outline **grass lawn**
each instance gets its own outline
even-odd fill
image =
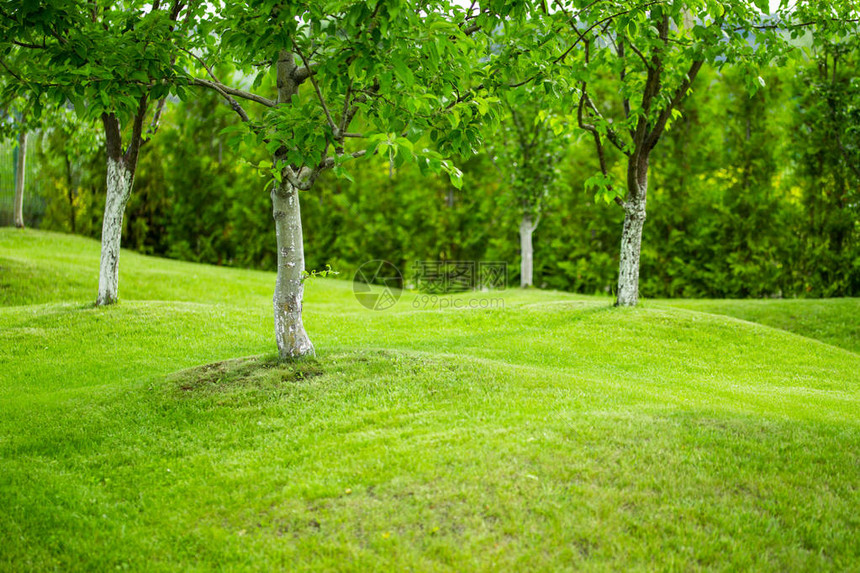
[[[367,571],[762,570],[783,571],[860,570],[860,300],[804,301],[647,301],[637,309],[612,309],[610,299],[516,289],[501,293],[504,309],[413,309],[409,293],[388,312],[368,311],[354,300],[349,282],[319,279],[308,282],[305,321],[319,358],[290,366],[275,363],[271,303],[274,274],[169,261],[122,252],[119,305],[96,310],[98,243],[70,236],[0,228],[0,570],[324,570]]]
[[[660,302],[672,307],[717,314],[722,314],[792,332],[860,353],[860,299],[843,299],[732,300],[669,300]]]

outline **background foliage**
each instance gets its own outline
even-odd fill
[[[821,47],[804,61],[773,69],[763,78],[767,87],[749,98],[742,71],[727,66],[720,72],[705,68],[683,112],[653,154],[649,216],[644,230],[641,289],[644,296],[693,297],[860,296],[860,90],[857,41]],[[462,160],[463,189],[455,189],[447,175],[423,176],[413,164],[392,165],[377,156],[352,163],[352,181],[325,173],[312,191],[302,193],[308,269],[320,269],[329,264],[349,279],[352,269],[369,259],[388,259],[408,274],[415,260],[495,260],[508,262],[511,285],[519,278],[518,208],[503,198],[513,191],[486,154]],[[231,149],[220,130],[236,123],[232,111],[211,93],[168,105],[161,133],[144,149],[124,228],[123,245],[147,253],[213,264],[273,269],[276,255],[265,174],[256,169],[253,149]],[[535,285],[586,293],[609,292],[615,285],[621,212],[585,190],[585,182],[597,169],[590,139],[572,140],[565,160],[558,164],[558,189],[546,197],[541,224],[535,234]],[[38,137],[39,190],[32,204],[44,206],[44,212],[31,214],[43,228],[97,236],[104,200],[101,140],[86,136],[87,126],[60,127],[43,130]],[[613,174],[623,179],[621,157],[610,157]]]

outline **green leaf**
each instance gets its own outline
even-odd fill
[[[342,178],[346,179],[351,182],[355,181],[354,179],[348,171],[342,167],[338,166],[334,166],[333,171],[334,175],[338,178]]]
[[[414,75],[407,65],[401,59],[393,59],[392,62],[396,76],[400,81],[408,86],[412,86],[415,82]]]

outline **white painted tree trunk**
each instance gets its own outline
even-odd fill
[[[533,247],[532,238],[536,225],[533,221],[532,215],[528,213],[524,213],[520,225],[521,257],[521,287],[525,288],[533,286]]]
[[[649,152],[645,150],[639,150],[629,159],[627,173],[627,199],[624,203],[625,217],[622,231],[617,298],[616,306],[637,306],[639,297],[639,272],[642,236],[646,215],[646,206],[648,183]]]
[[[24,228],[23,209],[23,200],[25,181],[26,151],[27,137],[27,133],[23,131],[19,135],[18,140],[17,159],[15,183],[14,208],[14,223],[17,228]]]
[[[101,254],[98,295],[96,305],[101,306],[116,303],[118,296],[118,276],[120,249],[124,211],[132,189],[134,176],[133,171],[126,166],[125,161],[108,158],[107,163],[107,191],[101,241]]]
[[[617,299],[617,306],[637,306],[639,294],[639,270],[642,235],[646,214],[646,200],[642,199],[628,201],[625,212],[621,243],[620,260]]]
[[[302,313],[305,266],[299,192],[285,181],[274,188],[271,194],[277,240],[278,254],[277,276],[273,302],[275,333],[281,360],[295,359],[306,356],[314,356],[314,348],[305,331],[302,320]]]

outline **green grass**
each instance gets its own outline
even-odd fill
[[[846,299],[733,300],[691,300],[661,301],[670,306],[710,313],[726,315],[792,332],[860,353],[860,300]]]
[[[587,570],[860,570],[860,419],[860,356],[855,351],[859,301],[648,301],[637,309],[612,309],[609,299],[513,289],[500,295],[505,307],[488,310],[415,310],[409,293],[390,311],[372,312],[357,304],[346,281],[314,280],[307,285],[306,323],[319,359],[281,366],[272,359],[271,274],[166,261],[122,252],[119,306],[93,309],[99,245],[76,237],[0,228],[0,529],[0,570],[430,570],[434,571]]]

